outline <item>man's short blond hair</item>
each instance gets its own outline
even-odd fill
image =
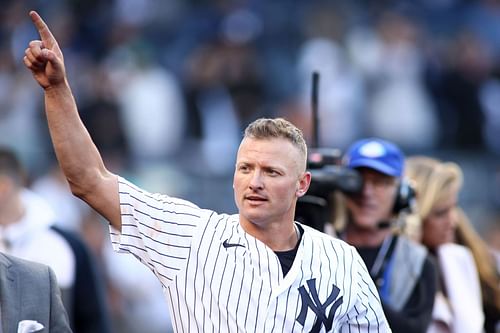
[[[244,138],[264,139],[281,138],[285,139],[292,143],[299,151],[303,159],[302,164],[305,170],[307,158],[307,145],[303,135],[302,131],[289,121],[283,118],[259,118],[248,125],[244,133]]]

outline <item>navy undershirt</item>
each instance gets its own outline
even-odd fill
[[[274,251],[278,257],[279,260],[282,268],[283,274],[284,277],[289,271],[291,267],[296,256],[297,251],[302,237],[303,231],[302,227],[300,225],[296,224],[298,228],[299,232],[299,239],[294,249],[286,251]]]

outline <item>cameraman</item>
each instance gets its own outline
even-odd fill
[[[363,181],[362,189],[358,193],[343,195],[340,201],[335,206],[337,212],[333,224],[336,234],[357,249],[365,263],[378,289],[386,316],[394,333],[426,332],[430,321],[437,284],[437,274],[435,266],[424,247],[398,234],[397,221],[404,198],[402,194],[404,185],[403,178],[404,156],[398,147],[390,142],[375,138],[370,138],[355,142],[346,152],[342,162],[345,167],[358,171]]]

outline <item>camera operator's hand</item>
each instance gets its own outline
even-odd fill
[[[30,69],[35,80],[45,89],[59,85],[65,82],[65,72],[63,55],[56,40],[47,26],[37,12],[31,10],[30,16],[40,36],[41,40],[34,40],[29,43],[29,47],[25,51],[25,55],[23,59],[26,66]]]

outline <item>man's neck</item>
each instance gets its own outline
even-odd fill
[[[251,222],[242,220],[240,215],[240,224],[245,231],[265,244],[274,251],[285,251],[293,249],[297,244],[300,237],[296,230],[295,223],[279,223],[262,226]]]
[[[356,247],[376,247],[381,245],[386,237],[392,233],[391,228],[361,228],[355,225],[351,221],[347,226],[344,233],[344,240],[348,243]]]

